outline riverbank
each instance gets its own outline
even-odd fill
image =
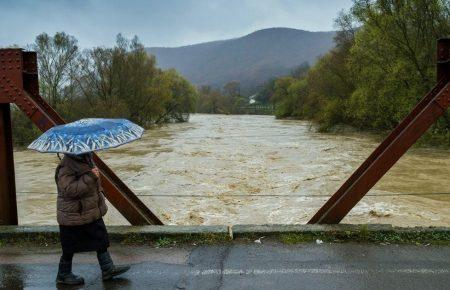
[[[277,120],[293,120],[306,122],[310,122],[310,127],[313,132],[317,132],[323,134],[339,135],[358,134],[363,135],[373,140],[373,142],[380,143],[393,131],[391,130],[381,130],[359,129],[348,124],[343,124],[335,125],[330,127],[322,128],[318,123],[313,120],[309,120],[300,118],[292,117],[284,117],[282,118],[274,116]],[[450,133],[445,135],[441,134],[432,134],[429,130],[411,147],[414,149],[427,149],[450,150]]]
[[[389,225],[359,225],[339,224],[337,225],[270,225],[198,226],[108,226],[108,230],[111,241],[122,244],[139,245],[149,245],[157,247],[170,247],[184,245],[219,244],[234,242],[240,242],[261,243],[261,239],[276,241],[286,244],[293,244],[313,242],[320,243],[324,242],[337,243],[358,242],[362,243],[385,244],[444,245],[450,246],[450,227],[393,227]],[[0,246],[12,245],[19,246],[46,246],[59,243],[59,228],[55,226],[36,226],[32,227],[14,226],[0,226]]]

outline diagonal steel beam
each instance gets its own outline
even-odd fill
[[[14,103],[41,131],[45,131],[56,125],[64,124],[65,122],[57,113],[39,94],[37,63],[36,52],[24,52],[20,49],[4,49],[0,51],[0,103]],[[145,225],[149,224],[162,225],[162,221],[149,209],[142,202],[97,155],[94,155],[95,162],[101,173],[102,184],[104,188],[106,197],[132,225]],[[0,173],[3,171],[7,172],[14,169],[13,168],[0,168]]]
[[[411,112],[389,135],[337,191],[318,211],[308,223],[313,223],[330,224],[339,223],[348,213],[364,196],[404,154],[426,131],[437,119],[445,113],[450,101],[449,83],[450,77],[450,39],[440,39],[438,42],[437,72],[438,82],[434,88],[421,100]]]

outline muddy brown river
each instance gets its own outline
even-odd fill
[[[104,160],[142,200],[153,211],[167,224],[189,225],[234,224],[289,224],[306,223],[313,214],[371,152],[378,144],[373,137],[361,134],[325,134],[313,132],[308,122],[293,120],[277,120],[271,116],[235,116],[193,114],[189,123],[167,125],[147,131],[141,140],[122,147],[99,153]],[[430,225],[437,226],[450,226],[450,150],[412,149],[394,167],[360,202],[342,222],[349,223],[386,223],[402,226]],[[53,175],[58,159],[54,154],[44,154],[28,151],[17,151],[15,155],[19,217],[19,223],[26,225],[40,225],[55,224],[56,192]],[[111,225],[129,224],[110,204],[110,209],[104,220]]]

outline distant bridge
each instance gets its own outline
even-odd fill
[[[239,108],[239,113],[245,114],[258,115],[274,115],[275,111],[275,105],[269,104],[250,104],[246,106],[244,106]]]

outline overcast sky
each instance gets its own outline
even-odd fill
[[[259,29],[273,27],[287,27],[315,31],[326,31],[333,30],[334,19],[342,9],[349,9],[353,0],[122,0],[0,0],[0,47],[15,44],[22,46],[32,42],[37,34],[44,32],[51,34],[58,31],[64,31],[76,37],[83,48],[94,46],[110,46],[114,43],[116,34],[121,33],[128,37],[137,35],[146,46],[177,46],[237,37],[247,34]]]

